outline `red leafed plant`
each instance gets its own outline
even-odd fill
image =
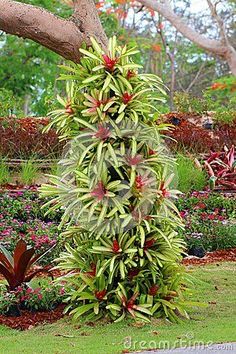
[[[40,254],[35,255],[35,248],[27,248],[27,243],[23,240],[19,240],[15,248],[13,255],[10,254],[6,249],[6,248],[0,245],[0,272],[6,280],[8,284],[8,290],[13,291],[19,286],[30,281],[37,273],[42,272],[50,272],[44,268],[40,268],[34,271],[30,271],[30,269],[37,260],[44,255],[38,255]]]
[[[10,117],[11,118],[4,118],[0,117],[0,155],[10,158],[28,158],[33,156],[37,156],[37,158],[43,158],[51,154],[56,157],[61,154],[63,148],[63,144],[59,142],[57,134],[55,130],[51,129],[47,133],[43,133],[43,128],[49,123],[47,118],[33,118],[28,117],[19,119]]]
[[[213,190],[216,187],[222,189],[236,189],[236,166],[235,149],[233,144],[229,151],[226,147],[223,152],[212,152],[204,163],[205,167],[207,170],[210,177],[210,186]]]

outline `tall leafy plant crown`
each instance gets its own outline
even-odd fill
[[[148,321],[150,316],[164,316],[176,322],[179,314],[187,316],[184,305],[184,283],[186,276],[180,264],[184,247],[183,240],[177,236],[176,228],[182,225],[178,211],[173,202],[178,192],[169,188],[173,176],[167,174],[174,162],[169,156],[161,143],[160,130],[167,126],[157,126],[154,121],[157,103],[164,100],[165,93],[161,80],[155,75],[138,73],[140,66],[133,62],[131,57],[137,53],[135,48],[119,47],[114,36],[109,42],[108,50],[105,54],[96,41],[91,38],[92,46],[89,50],[81,49],[83,56],[80,63],[61,67],[67,72],[60,77],[68,81],[67,86],[68,100],[57,97],[63,107],[51,113],[53,119],[48,128],[55,125],[61,137],[69,142],[64,158],[60,161],[61,173],[59,177],[51,176],[51,185],[42,185],[41,190],[43,195],[50,198],[51,209],[63,208],[64,212],[61,224],[67,224],[65,235],[73,238],[74,246],[67,245],[59,260],[59,268],[70,271],[70,277],[65,277],[68,287],[68,311],[77,318],[85,313],[88,319],[106,315],[117,321],[121,320],[127,315]]]

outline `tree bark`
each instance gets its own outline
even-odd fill
[[[179,16],[173,11],[168,0],[159,0],[161,1],[153,0],[137,0],[142,4],[156,11],[162,15],[166,19],[186,38],[197,45],[201,48],[215,56],[219,57],[227,62],[233,75],[236,75],[236,52],[232,45],[227,41],[226,41],[225,37],[220,40],[213,40],[205,37],[197,32],[193,29]],[[223,32],[222,28],[220,28],[221,35]]]
[[[94,2],[91,0],[81,0],[75,1],[75,10],[73,16],[68,19],[63,19],[44,9],[34,6],[10,0],[0,0],[0,30],[21,37],[30,39],[42,45],[67,59],[77,62],[81,59],[79,49],[84,42],[89,45],[91,36],[95,37],[100,44],[105,48],[107,44],[107,38],[100,22]]]

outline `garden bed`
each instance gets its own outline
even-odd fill
[[[7,326],[13,329],[24,330],[30,329],[38,325],[47,323],[51,323],[55,322],[64,316],[63,311],[66,305],[62,304],[58,306],[53,310],[49,311],[40,311],[34,312],[23,310],[20,316],[8,316],[0,315],[0,324],[3,325]]]
[[[202,258],[197,257],[193,256],[189,256],[183,259],[182,263],[185,265],[200,265],[213,263],[224,262],[236,262],[236,248],[231,248],[233,249],[219,250],[212,252],[207,252],[205,256]]]

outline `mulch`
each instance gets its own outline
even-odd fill
[[[230,248],[232,249],[219,250],[211,252],[207,252],[203,258],[199,258],[194,256],[189,256],[183,259],[182,263],[185,265],[201,265],[213,263],[224,262],[236,262],[236,248]]]
[[[31,329],[36,326],[41,324],[51,323],[55,322],[60,319],[64,316],[63,311],[66,305],[62,304],[58,306],[58,307],[51,311],[37,312],[33,312],[27,311],[25,310],[21,311],[21,315],[17,317],[13,316],[6,316],[0,315],[0,324],[3,325],[7,326],[13,329],[22,330],[26,330]]]

